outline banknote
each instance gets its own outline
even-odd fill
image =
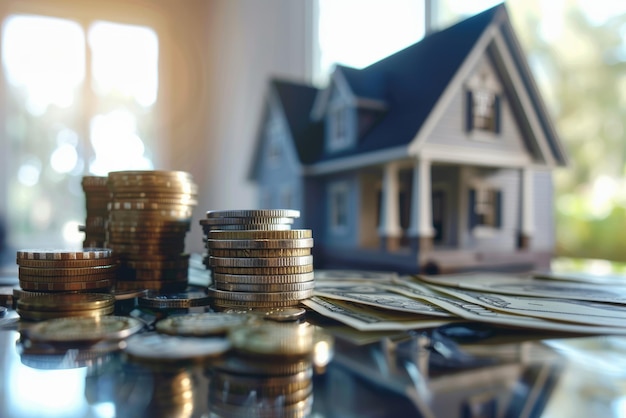
[[[498,311],[514,314],[537,317],[552,320],[599,326],[607,326],[626,327],[626,305],[622,305],[573,300],[561,300],[545,298],[539,298],[478,292],[456,288],[449,288],[438,286],[429,286],[434,290],[462,300],[468,302]]]
[[[600,302],[622,304],[626,304],[626,286],[608,285],[599,286],[595,284],[550,280],[542,280],[529,277],[523,277],[505,274],[493,273],[469,273],[465,274],[433,276],[417,276],[420,280],[435,285],[456,287],[484,292],[508,294],[526,296],[582,300]]]
[[[390,291],[385,285],[378,283],[346,282],[330,282],[323,281],[316,284],[314,294],[322,297],[359,303],[393,311],[409,312],[415,314],[443,317],[451,317],[452,315],[447,311],[429,302],[418,300]]]
[[[408,313],[380,309],[372,306],[360,305],[356,303],[330,299],[315,296],[301,303],[322,315],[334,319],[361,331],[383,331],[404,330],[425,329],[432,328],[447,324],[452,320],[442,320],[427,318]]]
[[[457,298],[435,293],[422,284],[408,281],[399,281],[389,287],[390,291],[435,304],[448,311],[468,320],[477,321],[512,327],[585,334],[615,334],[626,335],[626,327],[595,326],[554,321],[542,318],[528,316],[516,315],[496,310]]]

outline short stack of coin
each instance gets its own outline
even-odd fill
[[[96,176],[83,176],[81,183],[85,195],[86,207],[86,216],[85,225],[79,226],[79,231],[85,233],[85,238],[83,244],[83,248],[90,248],[95,247],[99,248],[104,247],[105,235],[105,225],[108,215],[109,190],[107,186],[107,181],[108,177]]]
[[[85,248],[79,251],[67,250],[23,250],[17,251],[18,276],[20,288],[26,292],[48,293],[59,292],[96,292],[109,291],[115,282],[117,266],[116,260],[113,256],[112,250],[105,248]]]
[[[209,291],[217,308],[271,308],[293,306],[312,295],[314,284],[312,248],[313,242],[311,230],[273,229],[275,225],[291,225],[283,220],[300,216],[298,211],[279,209],[273,210],[250,210],[211,212],[207,213],[207,219],[227,219],[229,223],[234,219],[241,219],[233,225],[246,225],[245,219],[250,219],[254,229],[240,230],[211,229],[207,231],[207,246],[213,281]],[[266,229],[261,229],[263,225],[270,226]]]
[[[105,293],[59,293],[55,294],[40,294],[18,299],[16,311],[22,319],[37,321],[60,318],[77,317],[94,317],[108,315],[114,313],[115,298],[113,295]]]
[[[189,230],[193,208],[196,204],[197,188],[190,173],[178,171],[121,171],[108,173],[108,185],[111,196],[107,226],[107,247],[112,248],[121,263],[116,288],[120,290],[143,289],[178,292],[184,290],[188,283],[189,254],[184,254],[184,243],[186,234]]]

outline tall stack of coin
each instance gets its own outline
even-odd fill
[[[85,225],[79,227],[79,231],[84,232],[85,236],[83,247],[88,248],[95,247],[100,248],[104,247],[105,235],[105,225],[108,215],[109,190],[107,186],[107,177],[97,176],[84,176],[81,182],[83,190],[85,194],[86,208],[86,216]]]
[[[193,208],[196,204],[197,188],[190,174],[182,171],[122,171],[109,173],[108,184],[111,196],[107,226],[107,247],[112,248],[119,259],[120,267],[116,288],[119,290],[146,289],[177,292],[186,289],[188,281],[189,254],[184,254],[184,243],[186,234],[189,230]]]
[[[21,290],[28,292],[83,292],[108,291],[115,283],[117,265],[111,249],[102,248],[85,248],[79,251],[67,250],[23,250],[17,251],[18,277]]]
[[[250,308],[272,308],[298,305],[301,300],[311,297],[314,288],[313,259],[310,251],[313,246],[312,231],[307,229],[293,230],[289,227],[299,215],[299,211],[283,209],[264,210],[208,211],[206,220],[201,221],[207,235],[208,262],[212,270],[213,283],[209,290],[216,307],[221,308],[243,307]]]

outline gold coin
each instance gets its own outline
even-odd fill
[[[188,270],[189,266],[189,254],[186,254],[185,257],[178,258],[173,260],[147,261],[136,261],[130,260],[125,262],[125,265],[133,269],[155,270],[178,269],[184,270]]]
[[[173,210],[163,210],[137,211],[127,210],[129,211],[113,211],[109,212],[109,222],[115,222],[119,221],[126,222],[155,222],[174,221],[189,222],[192,215],[192,210],[183,210],[179,211]]]
[[[254,209],[252,210],[233,210],[211,211],[207,211],[206,216],[209,218],[222,218],[226,217],[237,218],[248,218],[253,217],[262,218],[279,217],[296,218],[300,217],[300,211],[291,209]]]
[[[108,203],[107,207],[109,211],[134,211],[142,213],[147,212],[164,210],[167,211],[174,211],[181,212],[190,211],[192,205],[177,203],[171,204],[173,203],[156,202],[152,201],[148,202],[116,201],[113,201]]]
[[[270,293],[266,292],[230,292],[216,289],[214,286],[208,287],[208,294],[213,298],[224,300],[228,300],[246,302],[278,302],[286,300],[303,300],[309,298],[313,295],[313,290],[279,292],[274,292]]]
[[[213,272],[212,278],[217,282],[233,284],[254,285],[258,285],[269,284],[273,285],[290,284],[309,282],[314,280],[314,273],[312,272],[297,274],[271,275],[249,275],[229,274],[225,274]]]
[[[144,234],[140,235],[136,234],[108,233],[107,236],[107,241],[111,243],[128,244],[150,244],[154,245],[159,244],[165,244],[172,241],[184,241],[187,232],[181,233],[153,234]]]
[[[82,283],[87,283],[105,280],[115,280],[116,276],[116,270],[112,270],[105,273],[97,273],[86,275],[58,276],[44,276],[20,274],[18,278],[22,282],[27,282],[30,284],[36,283],[43,284],[59,284]]]
[[[219,372],[213,376],[216,387],[220,387],[231,386],[233,391],[249,390],[251,388],[257,388],[265,393],[271,392],[272,388],[279,389],[285,393],[292,393],[310,386],[314,371],[310,368],[301,372],[282,376],[263,376],[241,375],[240,374]]]
[[[108,264],[99,266],[70,268],[66,267],[46,268],[41,268],[22,266],[18,267],[18,273],[20,277],[25,276],[34,276],[38,277],[45,276],[60,276],[64,277],[71,276],[87,276],[92,274],[97,275],[114,273],[115,269],[117,269],[117,264]]]
[[[309,229],[300,229],[298,230],[274,231],[217,231],[211,231],[209,234],[209,239],[223,240],[222,239],[230,240],[267,239],[278,239],[282,240],[289,239],[295,239],[312,238],[312,231]]]
[[[303,239],[249,239],[251,240],[243,239],[230,240],[216,239],[207,239],[207,247],[210,249],[284,249],[307,248],[312,248],[314,243],[312,238],[305,238]]]
[[[188,194],[176,194],[172,193],[168,194],[161,194],[157,195],[153,194],[149,196],[143,197],[116,193],[113,199],[109,201],[113,206],[118,205],[125,207],[141,206],[145,206],[149,207],[155,204],[157,205],[179,205],[196,206],[198,201]]]
[[[264,292],[268,293],[277,292],[297,292],[314,289],[315,281],[287,284],[244,284],[221,282],[215,278],[214,283],[215,289],[220,290],[234,292]]]
[[[172,316],[161,320],[156,323],[156,330],[161,333],[173,335],[202,337],[206,336],[224,334],[230,329],[247,324],[251,319],[251,317],[237,314],[227,314],[211,312]]]
[[[255,258],[230,258],[209,256],[209,264],[214,267],[246,267],[250,268],[269,267],[286,267],[311,265],[313,262],[313,256],[307,256],[285,257]]]
[[[19,280],[20,287],[25,290],[32,291],[64,292],[73,291],[82,291],[111,288],[115,280],[104,280],[80,282],[56,283],[42,283]]]
[[[68,311],[29,311],[18,308],[16,310],[22,319],[37,321],[68,317],[95,317],[109,315],[114,312],[114,306],[103,308],[90,310]]]
[[[94,259],[111,258],[112,254],[112,250],[107,248],[85,248],[82,250],[77,251],[69,250],[61,250],[29,249],[17,251],[17,259],[20,260],[24,259],[33,260],[79,260]]]
[[[165,230],[189,230],[191,225],[190,221],[164,220],[159,220],[141,219],[138,221],[108,221],[108,229],[115,231],[118,230],[123,232],[126,231],[131,232],[138,231]]]
[[[311,255],[311,248],[288,248],[286,249],[211,249],[210,252],[211,256],[217,257],[236,258],[240,258],[244,257],[249,258],[259,258],[282,257],[294,257]]]
[[[54,294],[32,296],[25,298],[20,298],[17,305],[21,309],[32,311],[71,311],[96,309],[113,306],[115,302],[115,298],[113,295],[104,293],[60,293]]]
[[[25,267],[41,269],[61,269],[84,268],[88,268],[114,265],[116,260],[113,256],[108,258],[76,260],[45,260],[17,259],[17,264],[21,267]]]
[[[220,274],[247,275],[266,275],[270,276],[300,274],[313,272],[313,263],[308,265],[285,267],[260,267],[256,268],[242,267],[228,267],[216,266],[212,267],[212,272]]]

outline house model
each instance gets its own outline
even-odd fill
[[[438,32],[432,33],[419,42],[361,70],[337,65],[325,89],[278,79],[270,80],[250,174],[259,186],[261,208],[298,208],[302,215],[297,226],[314,229],[316,267],[381,269],[405,273],[479,270],[523,271],[547,266],[555,246],[552,169],[565,164],[567,159],[513,30],[505,6],[500,5]]]

